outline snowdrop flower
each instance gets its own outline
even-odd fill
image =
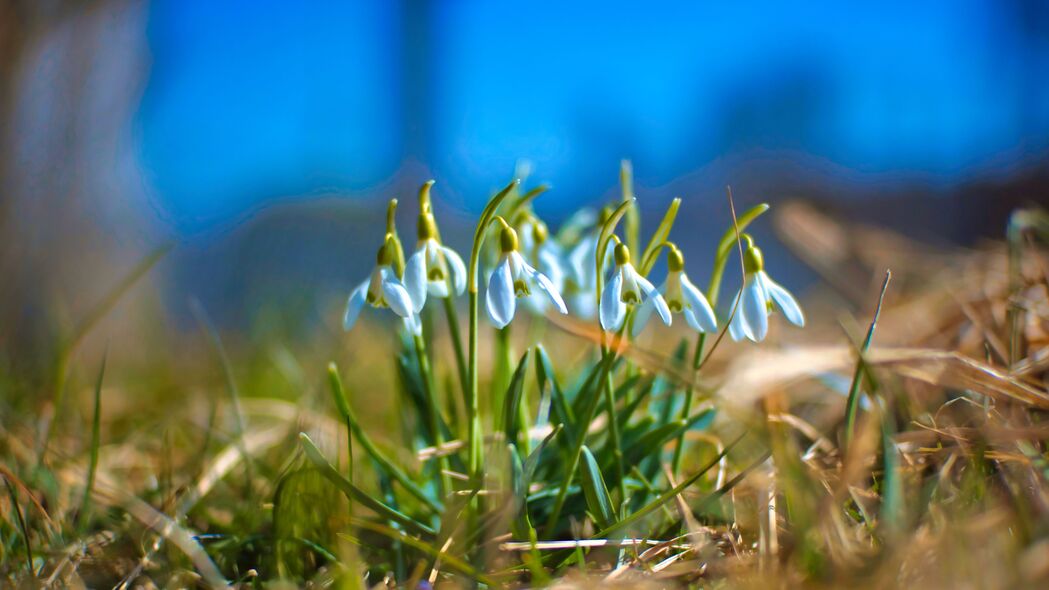
[[[805,321],[803,313],[794,297],[785,289],[770,278],[764,270],[763,256],[760,250],[748,239],[748,246],[744,254],[744,264],[745,276],[744,285],[736,296],[737,306],[736,312],[729,326],[729,332],[734,341],[739,341],[745,337],[758,343],[766,337],[768,329],[768,318],[775,306],[780,309],[788,321],[799,327],[804,327]]]
[[[562,262],[562,252],[560,246],[553,240],[549,239],[549,234],[546,224],[532,216],[522,227],[518,233],[521,237],[521,247],[522,256],[536,267],[543,274],[548,278],[558,293],[564,293],[567,273]],[[525,301],[538,313],[544,313],[548,303],[547,298],[530,298]]]
[[[460,295],[464,292],[466,284],[466,268],[459,254],[438,242],[436,224],[428,206],[424,206],[424,210],[420,214],[418,224],[418,241],[416,251],[408,260],[405,267],[404,285],[411,298],[413,312],[418,313],[423,308],[428,294],[442,298],[450,296],[449,279],[456,295]]]
[[[672,321],[669,308],[663,297],[650,282],[638,273],[630,262],[630,250],[625,244],[619,243],[614,247],[614,256],[616,268],[615,273],[602,291],[599,312],[599,318],[602,328],[607,331],[616,331],[622,326],[628,306],[636,306],[651,302],[665,324],[669,326]]]
[[[387,234],[383,245],[378,252],[376,266],[369,277],[354,289],[348,299],[343,321],[344,330],[349,331],[355,324],[366,303],[374,308],[388,308],[403,319],[405,326],[413,333],[417,335],[421,333],[421,323],[418,316],[413,309],[412,302],[408,292],[397,276],[392,266],[395,246],[392,234]]]
[[[716,317],[708,301],[701,291],[692,283],[683,270],[684,266],[683,253],[674,245],[669,243],[667,257],[668,275],[663,285],[659,288],[671,312],[683,314],[689,326],[698,332],[712,333],[717,330]],[[636,337],[643,328],[655,307],[654,299],[650,298],[638,310],[634,318],[633,333]]]
[[[581,317],[588,319],[593,317],[597,310],[595,300],[596,276],[595,260],[600,228],[610,211],[606,209],[601,212],[600,223],[590,232],[582,236],[567,254],[566,290],[570,295],[574,312]],[[607,246],[604,260],[609,264],[613,257],[614,243],[609,242]]]
[[[508,325],[513,318],[516,310],[516,298],[531,296],[530,282],[538,287],[562,314],[567,314],[567,308],[557,288],[548,277],[531,266],[520,253],[517,232],[508,225],[502,219],[498,218],[503,225],[500,236],[501,255],[497,264],[489,279],[486,295],[486,306],[489,317],[493,324],[500,329]]]

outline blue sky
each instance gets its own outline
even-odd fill
[[[1049,41],[1037,32],[1047,13],[1033,1],[888,2],[870,3],[685,2],[666,6],[538,1],[519,5],[495,2],[222,2],[157,0],[152,3],[149,33],[153,64],[138,118],[142,162],[169,222],[188,233],[228,222],[273,200],[333,193],[363,197],[391,183],[408,162],[421,163],[462,207],[480,208],[489,191],[506,180],[518,158],[533,160],[538,176],[556,186],[565,205],[600,194],[613,184],[619,158],[631,157],[641,180],[663,184],[728,155],[764,149],[827,161],[847,170],[950,184],[1004,169],[1049,146],[1049,76]]]

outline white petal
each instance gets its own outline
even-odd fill
[[[441,250],[449,267],[453,286],[457,295],[461,295],[465,290],[466,285],[467,273],[464,263],[460,256],[453,250],[445,246],[441,246]]]
[[[640,334],[650,318],[655,308],[654,299],[648,297],[641,305],[637,307],[634,315],[632,333],[635,338]]]
[[[550,280],[559,291],[563,289],[565,280],[565,272],[560,258],[552,247],[548,244],[544,244],[540,249],[538,253],[539,266],[543,273],[547,275]]]
[[[733,340],[738,342],[747,336],[744,326],[744,320],[742,316],[742,305],[739,303],[742,296],[742,289],[735,295],[729,326],[729,333]]]
[[[344,330],[348,331],[355,325],[361,310],[366,302],[366,297],[370,279],[364,281],[352,291],[347,301],[347,306],[344,314],[343,323]]]
[[[716,317],[708,301],[701,291],[690,281],[686,275],[682,274],[681,279],[682,294],[689,307],[686,318],[697,331],[711,333],[718,331]],[[690,314],[692,319],[689,319]]]
[[[392,311],[402,317],[407,317],[414,314],[412,301],[406,289],[400,282],[392,278],[383,281],[382,286],[384,298]]]
[[[513,280],[525,279],[533,277],[537,271],[532,267],[518,251],[511,251],[508,255]]]
[[[583,286],[589,285],[595,267],[594,254],[596,247],[596,237],[592,235],[588,235],[579,241],[569,254],[568,259],[569,266],[577,283]]]
[[[425,253],[425,249],[420,249],[409,258],[405,267],[403,284],[411,299],[413,311],[417,313],[422,309],[425,303],[427,294],[427,274]]]
[[[647,300],[652,300],[656,310],[665,324],[669,326],[672,324],[672,317],[668,306],[665,300],[652,283],[635,271],[635,280],[645,294]]]
[[[749,337],[756,342],[760,342],[766,337],[768,328],[768,320],[767,297],[760,281],[754,276],[747,278],[747,283],[744,287],[740,310],[743,316],[743,326]]]
[[[509,324],[514,315],[516,307],[516,300],[511,273],[509,257],[504,257],[500,262],[490,277],[486,294],[486,307],[490,318],[493,324],[500,329]]]
[[[622,325],[626,310],[626,305],[622,301],[621,296],[623,280],[623,272],[617,272],[613,276],[602,293],[599,312],[601,327],[607,331],[617,331]]]
[[[449,287],[446,279],[440,279],[427,282],[427,290],[429,294],[443,299],[449,295]]]
[[[567,308],[563,299],[555,286],[547,276],[537,271],[533,271],[532,277],[541,290],[545,292],[551,301],[562,314],[567,314]]]
[[[799,327],[804,327],[805,323],[804,315],[795,298],[784,288],[769,277],[764,271],[759,271],[758,275],[761,279],[765,290],[767,294],[775,303],[791,323]]]

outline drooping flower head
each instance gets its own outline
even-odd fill
[[[517,232],[501,218],[496,218],[502,226],[500,233],[500,257],[489,279],[486,295],[486,306],[489,317],[494,325],[500,329],[508,325],[515,315],[517,297],[533,297],[531,287],[536,286],[562,314],[567,314],[567,308],[558,290],[548,276],[538,271],[527,262],[521,254]]]
[[[770,278],[764,269],[763,255],[760,249],[754,245],[751,236],[744,236],[747,246],[743,256],[745,276],[743,286],[737,295],[737,310],[729,326],[729,332],[734,341],[739,341],[745,337],[758,343],[766,337],[768,329],[768,317],[777,307],[791,323],[799,327],[804,327],[805,321],[803,313],[794,297],[784,288]]]
[[[639,274],[631,263],[630,252],[626,244],[618,243],[614,249],[615,271],[601,295],[599,318],[602,328],[607,331],[615,331],[622,327],[628,307],[639,306],[650,302],[664,323],[669,326],[672,322],[670,311],[664,298],[648,280]]]
[[[412,302],[407,290],[398,278],[393,266],[396,255],[396,242],[393,235],[388,233],[378,252],[376,265],[369,277],[354,289],[348,299],[343,321],[344,330],[350,330],[355,324],[365,304],[377,309],[389,309],[404,320],[405,326],[416,335],[421,331],[421,324],[417,315],[413,309]]]
[[[549,230],[544,222],[530,213],[525,213],[517,225],[518,236],[521,238],[520,251],[525,260],[543,274],[548,277],[558,293],[563,293],[565,288],[566,274],[562,250],[559,244],[549,236]],[[525,300],[536,312],[543,313],[547,306],[547,298],[529,298]]]
[[[418,313],[423,308],[428,295],[444,298],[450,296],[453,289],[456,295],[462,295],[466,286],[466,268],[460,256],[455,251],[441,244],[429,197],[429,191],[434,181],[427,181],[420,190],[420,211],[417,226],[417,248],[405,265],[404,284],[411,297],[414,311]]]
[[[571,302],[574,313],[585,319],[591,319],[598,310],[595,301],[596,277],[596,269],[593,263],[596,255],[597,245],[601,228],[611,213],[611,208],[605,206],[598,215],[585,211],[565,224],[579,236],[565,256],[567,271],[565,275],[565,293]],[[614,244],[609,241],[604,259],[606,264],[611,264]]]
[[[716,317],[706,297],[690,280],[684,270],[684,256],[675,244],[668,244],[667,259],[668,276],[659,291],[663,296],[671,313],[681,313],[690,327],[699,332],[711,333],[717,330]],[[654,300],[650,299],[639,308],[634,318],[633,331],[635,336],[640,333],[655,308]]]

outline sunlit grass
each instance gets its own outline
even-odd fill
[[[739,285],[721,285],[728,265],[741,266],[750,224],[765,222],[765,205],[737,213],[726,203],[724,237],[713,253],[684,252],[688,259],[714,259],[705,295],[718,309],[718,333],[696,334],[678,314],[669,329],[654,321],[635,339],[630,328],[636,309],[628,309],[621,326],[602,331],[597,319],[520,309],[503,331],[484,323],[487,273],[540,190],[524,191],[512,183],[493,202],[477,229],[464,295],[451,306],[432,296],[420,312],[418,334],[381,304],[342,337],[327,329],[302,342],[222,333],[198,305],[199,333],[180,336],[181,358],[141,350],[133,370],[117,362],[119,343],[106,355],[77,354],[80,341],[157,259],[136,266],[66,339],[40,397],[55,401],[53,407],[5,393],[0,398],[4,493],[0,503],[0,572],[6,585],[112,586],[294,586],[545,585],[550,583],[756,586],[1037,586],[1049,580],[1049,471],[1042,420],[1049,403],[1043,380],[1049,329],[1045,214],[1034,209],[1016,214],[1006,244],[950,257],[926,256],[919,245],[862,241],[867,257],[838,257],[819,271],[869,277],[863,300],[832,298],[806,306],[809,324],[800,331],[773,314],[768,340],[735,342],[725,334]],[[677,232],[676,219],[688,205],[675,199],[652,236],[642,237],[627,167],[622,198],[593,223],[597,304],[608,281],[607,243],[629,244],[639,273],[649,275]],[[814,211],[793,205],[776,219],[805,260],[830,240],[854,238]],[[393,220],[394,202],[379,257],[401,277],[409,258]],[[892,283],[869,262],[878,251],[894,251]],[[337,327],[342,310],[331,306],[331,324]]]

